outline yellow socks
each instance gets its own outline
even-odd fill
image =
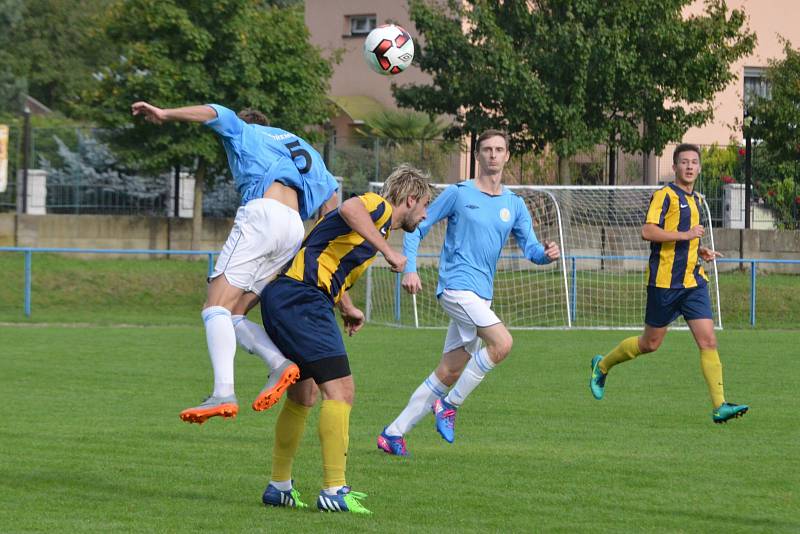
[[[610,352],[599,362],[598,366],[603,373],[607,374],[612,367],[618,364],[632,359],[641,354],[642,352],[639,347],[638,341],[638,337],[631,337],[625,339],[615,348]]]
[[[319,420],[319,435],[321,444],[323,465],[323,488],[328,488],[346,485],[345,472],[349,442],[349,418],[351,407],[347,402],[333,400],[323,400]]]
[[[287,397],[277,420],[275,428],[275,443],[273,451],[273,458],[271,480],[276,481],[286,481],[292,479],[292,464],[305,428],[305,423],[311,408],[294,402]]]
[[[702,370],[709,392],[713,406],[715,409],[724,403],[724,391],[722,373],[722,368],[717,349],[701,349],[700,352]]]

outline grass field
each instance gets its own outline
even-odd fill
[[[517,332],[511,358],[492,372],[459,412],[456,443],[449,445],[439,438],[429,417],[409,435],[410,459],[391,458],[375,449],[375,436],[396,414],[438,358],[443,332],[368,327],[347,342],[357,386],[356,404],[352,413],[348,479],[355,489],[370,494],[365,503],[375,516],[363,517],[263,508],[259,498],[267,482],[276,409],[256,414],[247,407],[266,377],[259,360],[241,352],[237,357],[237,388],[243,413],[235,420],[212,420],[201,427],[180,422],[177,413],[209,392],[210,372],[201,325],[149,327],[0,325],[0,375],[7,406],[0,437],[0,532],[634,532],[800,532],[800,434],[796,417],[797,333],[789,331],[722,331],[719,335],[729,400],[752,405],[746,418],[713,426],[696,350],[687,332],[672,332],[659,352],[614,369],[608,380],[606,400],[593,401],[587,387],[590,355],[610,349],[624,334],[617,332]],[[322,480],[314,411],[294,471],[297,487],[311,503]],[[151,321],[171,319],[171,312],[151,313]]]

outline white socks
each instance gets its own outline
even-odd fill
[[[434,372],[414,391],[407,405],[400,414],[385,430],[386,434],[390,436],[400,436],[404,435],[408,432],[426,415],[431,412],[431,406],[436,398],[443,397],[446,393],[448,388],[438,378]]]
[[[287,360],[267,335],[262,326],[248,320],[242,315],[237,315],[232,317],[236,338],[240,345],[252,354],[258,355],[267,365],[272,370],[276,369]]]
[[[444,400],[448,403],[456,407],[461,406],[469,394],[479,385],[486,375],[495,366],[484,347],[479,352],[473,355],[468,362],[462,374]]]
[[[221,306],[213,306],[203,310],[201,315],[205,325],[207,343],[214,375],[214,388],[213,395],[217,397],[226,397],[234,394],[234,360],[236,349],[236,337],[230,313],[227,309]]]
[[[290,491],[292,488],[292,480],[280,481],[281,482],[271,480],[269,484],[274,486],[277,489],[281,491]]]

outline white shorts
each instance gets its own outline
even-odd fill
[[[451,318],[448,329],[443,351],[445,353],[463,347],[469,354],[475,354],[480,350],[481,340],[477,334],[477,329],[491,326],[502,322],[491,308],[491,301],[483,299],[471,291],[453,290],[445,289],[438,299],[441,306]]]
[[[216,262],[211,279],[224,274],[230,284],[245,291],[251,291],[259,295],[267,283],[273,279],[300,248],[304,235],[304,226],[298,212],[273,199],[260,198],[252,200],[238,209],[231,232]]]

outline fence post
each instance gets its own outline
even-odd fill
[[[750,322],[751,326],[755,326],[756,318],[756,262],[751,260],[751,277],[750,312]]]
[[[31,315],[31,278],[32,250],[25,250],[24,255],[24,313],[29,319]]]
[[[573,323],[576,321],[576,315],[577,295],[576,291],[577,287],[576,264],[576,258],[573,256],[571,259],[571,268],[572,290],[572,294],[571,319]]]

